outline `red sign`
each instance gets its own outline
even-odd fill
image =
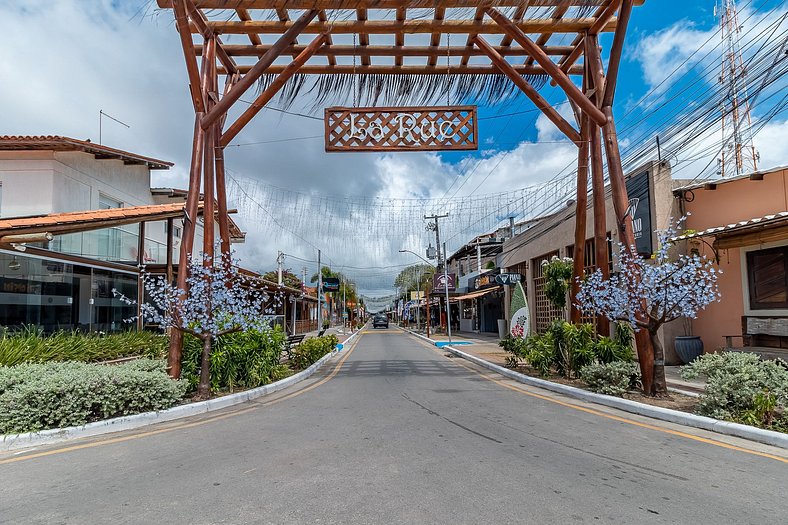
[[[448,289],[450,292],[456,290],[456,274],[452,273],[445,275],[442,273],[437,273],[433,275],[433,283],[432,293],[445,293],[446,289],[446,284],[448,281]]]

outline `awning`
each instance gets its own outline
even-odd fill
[[[715,237],[714,245],[715,249],[727,249],[780,240],[788,239],[788,211],[784,211],[773,214],[707,229],[702,231],[675,237],[670,240],[674,241],[689,240],[695,238],[709,236]]]
[[[450,298],[450,302],[455,302],[461,300],[465,300],[477,298],[490,293],[500,290],[502,287],[499,286],[473,292],[463,295]]]

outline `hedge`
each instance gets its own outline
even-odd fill
[[[24,432],[83,425],[94,421],[171,407],[183,397],[187,387],[187,382],[171,380],[166,374],[163,361],[141,359],[125,364],[112,366],[82,363],[73,361],[38,364],[24,364],[11,367],[0,367],[0,434]]]

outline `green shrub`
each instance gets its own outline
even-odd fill
[[[145,331],[130,331],[106,335],[97,333],[66,332],[62,331],[49,335],[44,335],[42,331],[34,327],[28,327],[18,332],[3,331],[0,337],[0,365],[10,366],[26,363],[42,363],[54,361],[74,361],[91,362],[116,359],[124,357],[141,356],[157,359],[165,357],[167,346],[167,336]]]
[[[291,366],[296,369],[302,370],[308,367],[333,350],[338,343],[338,339],[335,335],[331,334],[325,336],[306,339],[293,350],[292,355]]]
[[[550,333],[544,336],[534,335],[528,337],[525,342],[524,360],[546,377],[549,373],[556,359],[556,352],[554,342]]]
[[[94,421],[170,407],[183,397],[187,386],[185,382],[171,380],[166,374],[164,362],[142,359],[129,363],[111,366],[73,362],[56,362],[41,364],[23,364],[11,367],[0,367],[0,434],[23,432],[82,425]]]
[[[592,325],[588,324],[577,325],[560,320],[556,320],[551,325],[548,331],[551,337],[554,348],[554,356],[553,365],[560,375],[569,378],[576,374],[581,367],[591,363],[595,360],[594,343],[594,330]]]
[[[269,383],[274,380],[273,376],[287,337],[279,325],[272,328],[253,329],[224,335],[214,342],[211,354],[211,388],[215,391],[226,389],[232,391],[236,388],[253,388]],[[199,379],[202,345],[200,339],[187,334],[184,338],[184,347],[182,357],[182,372],[181,377],[189,383],[191,389],[196,389]]]
[[[608,363],[595,363],[584,366],[580,370],[580,376],[592,391],[608,395],[621,396],[628,390],[636,387],[640,380],[640,372],[636,363],[620,361],[616,361]]]
[[[784,431],[788,429],[788,364],[781,360],[761,360],[757,354],[741,352],[724,352],[703,355],[681,369],[681,376],[686,379],[693,379],[703,374],[707,379],[705,390],[701,397],[696,411],[701,415]]]
[[[627,323],[620,322],[615,324],[614,334],[613,337],[600,336],[596,342],[594,350],[596,355],[597,360],[603,363],[610,363],[616,361],[622,361],[629,362],[634,360],[634,351],[632,343],[634,334],[631,326]]]

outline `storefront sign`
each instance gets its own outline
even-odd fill
[[[424,296],[424,291],[411,291],[410,293],[410,297],[412,301],[416,301],[423,298]]]
[[[340,283],[338,278],[323,278],[323,292],[332,292],[339,291]]]
[[[325,109],[325,148],[326,152],[349,151],[430,151],[453,150],[478,150],[476,106],[442,106],[444,107],[355,108],[335,107]]]
[[[631,217],[636,248],[638,254],[649,258],[653,252],[652,239],[651,210],[649,179],[649,172],[646,171],[632,177],[626,181],[626,186],[629,203],[627,214]]]
[[[482,275],[474,279],[473,284],[473,289],[478,290],[498,285],[496,278],[496,275],[491,273],[491,274]]]
[[[521,281],[523,277],[520,273],[503,273],[495,276],[496,283],[507,286],[512,286]]]
[[[448,291],[452,292],[456,290],[456,274],[452,273],[445,275],[442,273],[437,273],[433,275],[433,286],[432,293],[445,293],[447,288],[445,283],[448,283]]]

